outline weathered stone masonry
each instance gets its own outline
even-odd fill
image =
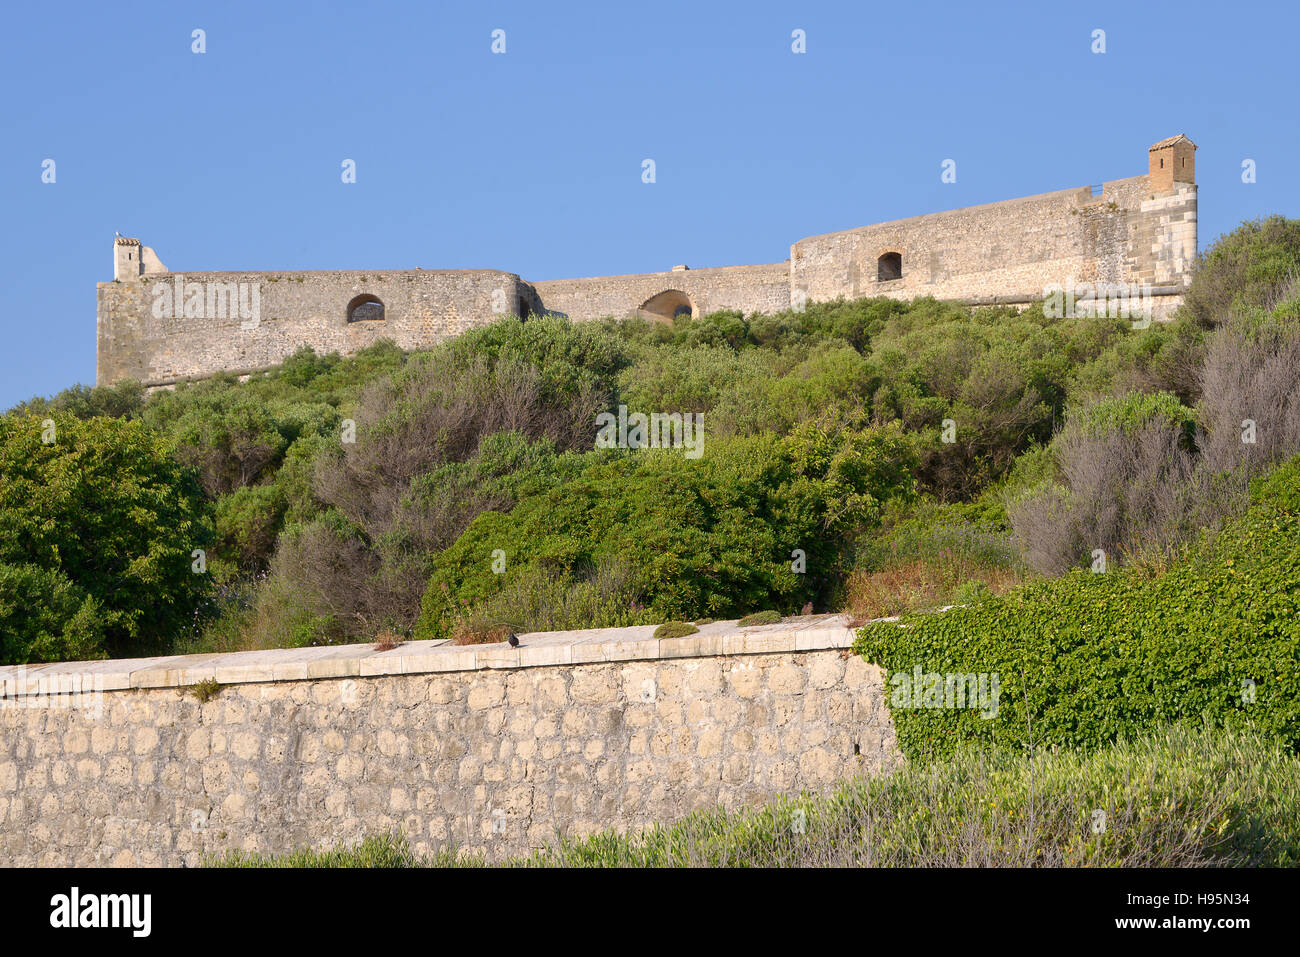
[[[791,246],[789,259],[781,263],[696,269],[679,266],[667,272],[533,282],[499,270],[313,271],[184,274],[194,288],[253,282],[261,291],[261,321],[251,328],[223,312],[170,318],[153,314],[157,284],[175,280],[152,249],[124,236],[114,240],[114,282],[98,284],[98,382],[102,385],[133,377],[152,387],[222,371],[249,372],[277,364],[301,346],[347,354],[385,337],[407,350],[426,348],[508,313],[522,315],[556,312],[577,320],[638,314],[657,320],[724,309],[768,313],[843,296],[937,297],[975,305],[995,302],[1025,304],[1042,297],[1047,286],[1067,283],[1148,283],[1155,298],[1154,318],[1165,319],[1181,301],[1197,252],[1197,191],[1194,174],[1195,144],[1180,134],[1149,147],[1147,175],[896,221],[802,239]],[[382,304],[382,314],[352,311],[362,298]]]
[[[323,848],[400,828],[419,852],[455,845],[500,858],[540,846],[561,831],[574,835],[671,821],[697,808],[758,804],[775,795],[826,790],[837,780],[891,768],[899,759],[883,696],[881,672],[847,651],[853,635],[841,618],[820,618],[749,629],[715,622],[689,638],[658,641],[644,628],[524,636],[521,649],[415,642],[384,653],[356,646],[0,669],[7,695],[0,713],[0,865],[196,865],[202,853],[238,849],[280,852],[304,846]],[[39,686],[75,675],[99,675],[101,709],[66,708],[35,697]],[[205,677],[224,683],[217,697],[200,704],[190,687]]]

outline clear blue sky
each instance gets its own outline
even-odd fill
[[[171,270],[492,267],[532,280],[783,260],[797,238],[879,221],[1142,174],[1150,142],[1183,131],[1198,143],[1201,246],[1244,219],[1272,213],[1300,216],[1295,43],[1300,17],[1293,3],[745,3],[313,3],[11,3],[3,30],[0,180],[3,261],[0,407],[94,379],[96,282],[110,280],[113,231],[143,239]],[[356,160],[357,184],[340,182],[340,163]],[[957,183],[940,183],[941,162],[957,161]],[[1257,161],[1258,182],[1240,181],[1245,157]],[[1107,53],[1091,53],[1092,30],[1105,29]],[[795,28],[806,30],[807,54],[790,52]],[[491,32],[506,30],[506,54],[491,53]],[[657,183],[640,181],[645,157],[657,162]],[[195,28],[206,30],[207,53],[190,52]],[[56,183],[40,182],[46,158],[56,160]]]

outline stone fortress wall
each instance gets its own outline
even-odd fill
[[[155,273],[130,281],[99,284],[98,381],[102,384],[129,377],[153,386],[225,371],[243,373],[278,364],[305,344],[320,353],[350,354],[387,337],[406,350],[425,348],[485,323],[493,314],[493,299],[509,303],[503,311],[515,312],[527,289],[517,275],[489,270],[416,270],[403,272]],[[349,304],[360,297],[373,297],[384,304],[383,320],[349,320]],[[200,295],[203,315],[185,315],[184,304]],[[183,285],[181,309],[175,306],[178,276]],[[154,303],[170,300],[161,317],[155,314]],[[210,293],[214,308],[207,308]]]
[[[158,286],[178,284],[154,251],[136,239],[116,238],[114,282],[98,284],[98,382],[102,385],[133,377],[152,387],[224,371],[249,372],[276,364],[301,346],[347,354],[385,337],[406,350],[426,348],[506,314],[560,313],[576,320],[639,314],[658,321],[724,309],[772,312],[839,297],[887,296],[904,299],[928,296],[971,304],[1033,302],[1052,284],[1081,283],[1149,284],[1155,300],[1154,318],[1165,319],[1180,302],[1197,255],[1197,192],[1194,173],[1195,144],[1181,134],[1150,146],[1146,175],[805,238],[791,245],[789,259],[781,263],[694,269],[679,265],[668,272],[529,282],[512,273],[493,270],[314,271],[183,274],[183,306],[157,308],[165,293]],[[261,300],[258,322],[222,307],[220,296],[242,284],[256,285]]]
[[[523,635],[519,649],[414,641],[384,652],[362,645],[0,668],[0,866],[196,866],[203,856],[233,849],[276,853],[354,843],[369,834],[401,831],[420,855],[454,847],[500,859],[528,853],[557,837],[671,822],[696,809],[759,805],[776,796],[828,791],[836,781],[887,771],[901,762],[885,700],[882,671],[849,651],[854,634],[843,616],[820,616],[743,629],[734,622],[713,622],[687,638],[653,639],[653,626]],[[203,702],[193,692],[207,678],[222,685],[215,696]]]

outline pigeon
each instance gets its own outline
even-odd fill
[[[507,640],[511,648],[517,648],[519,645],[519,641],[517,636],[513,632],[508,635]]]
[[[801,614],[805,616],[813,614],[813,602],[808,602],[803,608]]]

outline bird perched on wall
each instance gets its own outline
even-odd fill
[[[511,648],[517,648],[519,645],[519,641],[517,635],[512,632],[508,636],[507,640]]]
[[[813,603],[808,601],[802,609],[801,614],[805,616],[813,614]]]

